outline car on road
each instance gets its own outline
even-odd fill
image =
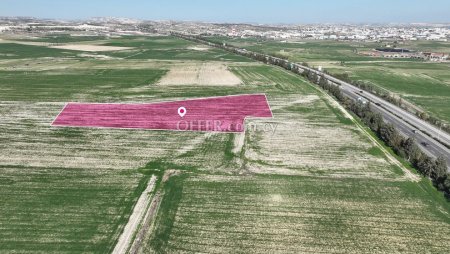
[[[425,147],[428,147],[430,145],[426,142],[421,142],[421,145]]]

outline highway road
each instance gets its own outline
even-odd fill
[[[323,75],[330,82],[339,85],[343,94],[353,100],[357,100],[361,98],[371,102],[371,108],[376,112],[381,114],[386,122],[392,123],[404,137],[411,137],[415,138],[420,148],[428,155],[434,157],[442,156],[446,158],[449,171],[450,173],[450,150],[443,143],[450,146],[450,135],[447,133],[442,131],[412,114],[370,93],[362,91],[362,90],[350,84],[311,68],[298,65],[296,66],[299,68],[312,71],[319,75]]]

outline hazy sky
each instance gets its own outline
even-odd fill
[[[123,17],[153,20],[186,20],[224,22],[284,23],[321,23],[325,22],[338,23],[350,22],[355,23],[388,23],[393,22],[400,23],[423,22],[450,22],[450,0],[315,0],[159,0],[28,0],[0,0],[0,16],[29,16],[47,18],[80,19],[94,17]]]

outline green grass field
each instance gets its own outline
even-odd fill
[[[62,163],[60,168],[52,168],[47,166],[5,165],[2,158],[0,184],[1,194],[0,201],[2,205],[0,209],[2,230],[0,232],[0,253],[38,253],[108,253],[117,238],[119,231],[127,221],[131,208],[145,187],[146,179],[134,171],[115,171],[94,169],[64,168]]]
[[[85,69],[81,70],[67,70],[57,71],[53,70],[45,71],[0,71],[2,86],[4,90],[0,96],[0,100],[39,101],[54,102],[69,101],[74,99],[90,101],[114,99],[119,100],[120,96],[124,96],[128,95],[127,90],[132,88],[150,84],[158,80],[165,72],[164,70],[152,69],[129,70],[119,69],[102,69],[94,70]]]
[[[72,52],[64,50],[37,46],[31,45],[23,45],[12,43],[2,43],[0,46],[0,59],[24,59],[28,58],[33,59],[33,58],[56,57],[76,57],[76,52]]]
[[[180,173],[157,185],[163,196],[155,221],[139,249],[140,253],[208,252],[215,253],[283,252],[364,253],[428,252],[447,253],[449,249],[450,204],[425,180],[415,181],[408,176],[331,98],[300,77],[276,67],[265,65],[215,49],[200,51],[194,48],[204,46],[170,37],[75,38],[65,35],[60,38],[48,37],[32,40],[57,43],[103,44],[136,48],[128,51],[88,53],[92,55],[106,55],[111,58],[99,59],[79,51],[50,49],[45,47],[16,44],[0,44],[0,194],[0,253],[111,253],[137,201],[152,173],[162,174],[161,170],[176,170]],[[249,128],[245,134],[230,134],[83,128],[51,128],[51,122],[67,102],[151,102],[250,93],[266,93],[274,115],[273,119],[247,119],[247,124],[262,127],[272,123],[278,128],[273,132]],[[225,64],[228,71],[240,78],[243,84],[230,86],[204,85],[162,85],[157,82],[175,68],[182,68],[204,62]]]
[[[238,251],[244,253],[258,253],[262,252],[279,253],[330,253],[339,252],[362,253],[401,253],[445,252],[448,248],[447,241],[449,217],[445,211],[446,204],[435,203],[430,204],[430,197],[427,192],[419,188],[417,183],[405,182],[394,182],[364,179],[347,179],[281,176],[215,176],[196,175],[186,178],[173,179],[168,194],[170,198],[163,201],[159,219],[161,224],[150,243],[153,248],[148,248],[144,253],[160,250],[164,252],[194,252],[228,253]],[[433,191],[429,185],[424,184],[429,191]]]
[[[131,59],[145,59],[168,60],[185,60],[208,61],[233,61],[244,62],[249,60],[243,57],[215,49],[211,49],[207,51],[198,51],[191,49],[200,45],[187,41],[181,41],[172,37],[160,37],[142,38],[136,37],[138,38],[130,38],[113,40],[104,44],[110,46],[115,46],[130,47],[134,48],[133,50],[108,54],[109,56]]]

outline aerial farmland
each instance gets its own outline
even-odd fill
[[[412,103],[431,116],[441,119],[447,126],[450,122],[449,87],[448,62],[425,61],[421,59],[411,58],[404,58],[372,57],[362,53],[367,52],[373,52],[374,49],[388,46],[393,47],[393,42],[328,41],[282,41],[228,38],[217,37],[212,39],[219,41],[225,41],[231,44],[243,47],[250,50],[254,50],[272,54],[276,54],[297,62],[305,62],[313,66],[320,67],[336,75],[348,75],[351,80],[361,82],[379,89],[383,91],[392,93],[406,101]],[[450,43],[446,41],[407,41],[400,43],[397,47],[419,52],[438,52],[449,53]]]
[[[442,194],[435,190],[429,180],[417,174],[413,168],[386,146],[351,113],[338,104],[334,98],[299,75],[225,51],[170,36],[145,36],[87,37],[60,35],[35,37],[21,36],[0,38],[0,253],[310,253],[448,253],[450,238],[450,206]],[[51,125],[68,103],[150,104],[252,94],[264,95],[270,107],[271,117],[250,117],[245,120],[245,132],[189,131],[63,126]]]

